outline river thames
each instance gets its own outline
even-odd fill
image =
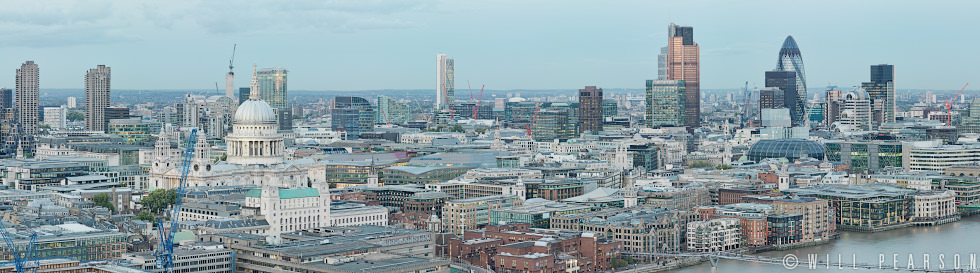
[[[922,268],[928,259],[929,267],[936,270],[944,262],[946,269],[951,269],[957,254],[963,267],[968,268],[970,264],[971,254],[979,260],[975,263],[980,264],[980,216],[966,216],[961,221],[939,226],[921,227],[913,227],[876,233],[842,232],[840,238],[827,244],[785,251],[764,252],[755,255],[774,257],[782,260],[788,254],[795,255],[805,262],[810,254],[816,254],[821,261],[827,260],[828,253],[832,264],[841,261],[846,265],[843,269],[833,266],[829,269],[822,265],[815,269],[810,269],[808,265],[800,263],[795,269],[787,269],[780,265],[724,260],[719,262],[718,273],[757,272],[896,272],[892,267],[907,268],[909,261],[909,255],[912,254],[914,267]],[[710,263],[706,262],[699,265],[666,272],[685,273],[711,273]],[[857,262],[887,268],[883,270],[850,269],[847,265],[851,265],[855,257]],[[884,262],[879,261],[883,256]],[[939,255],[943,255],[942,262]]]

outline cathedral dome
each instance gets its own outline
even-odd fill
[[[233,119],[235,124],[276,124],[278,121],[274,110],[266,101],[251,99],[242,103],[238,108]]]

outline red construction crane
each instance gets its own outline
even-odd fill
[[[473,110],[473,118],[474,120],[477,119],[478,110],[480,109],[480,106],[482,102],[482,96],[485,86],[484,84],[481,88],[480,92],[479,97],[476,104],[474,105]],[[472,92],[471,94],[471,100],[472,98]]]
[[[536,120],[536,117],[538,113],[540,104],[542,103],[538,102],[536,105],[534,113],[531,121],[527,128],[527,135],[530,139],[531,138],[532,132],[532,128]]]
[[[946,100],[946,104],[945,106],[947,113],[947,125],[952,125],[951,120],[951,106],[959,97],[968,85],[968,83],[966,83],[961,89],[958,94],[954,96],[952,100]]]

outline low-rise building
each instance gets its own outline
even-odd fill
[[[341,202],[331,204],[330,213],[330,226],[360,226],[365,225],[388,226],[388,208],[381,206],[366,206],[362,204],[346,203]]]
[[[568,204],[564,204],[553,201],[537,198],[525,200],[523,205],[511,208],[495,209],[490,211],[490,223],[525,223],[529,224],[534,228],[550,228],[550,218],[557,216],[569,214],[575,214],[592,211],[592,207],[580,205]]]
[[[718,219],[703,221],[695,221],[687,224],[687,250],[694,252],[713,252],[733,250],[739,248],[741,239],[740,238],[739,220],[732,218],[720,218]]]
[[[512,208],[523,204],[523,200],[517,196],[513,195],[497,195],[493,196],[460,199],[456,200],[451,200],[445,203],[442,214],[443,228],[448,232],[457,234],[461,234],[467,230],[476,229],[484,227],[490,223],[490,211],[496,209],[503,209]]]

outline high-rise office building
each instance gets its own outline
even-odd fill
[[[836,120],[839,115],[840,111],[840,100],[842,96],[842,91],[835,86],[828,86],[825,92],[824,103],[824,124],[829,128]]]
[[[871,65],[871,82],[862,82],[862,87],[868,94],[871,101],[872,112],[875,128],[884,123],[895,122],[895,97],[894,74],[894,66],[886,64]]]
[[[240,105],[249,99],[250,93],[250,88],[248,87],[241,87],[240,89],[239,87],[238,104]]]
[[[760,113],[765,109],[772,109],[785,108],[785,98],[784,93],[782,89],[778,87],[768,87],[759,91],[760,95],[759,105],[759,109]]]
[[[646,127],[650,128],[667,127],[677,127],[684,126],[686,114],[685,108],[686,92],[686,84],[681,80],[646,80],[646,113],[645,118]]]
[[[662,47],[660,51],[660,54],[658,54],[658,75],[657,79],[660,80],[666,80],[667,74],[667,63],[668,47]]]
[[[86,73],[85,80],[86,107],[85,116],[85,124],[87,129],[93,131],[100,131],[105,132],[107,127],[108,122],[105,109],[109,107],[110,103],[111,68],[104,65],[99,65],[95,68],[91,69]]]
[[[333,131],[346,131],[348,139],[358,139],[361,132],[368,132],[373,129],[374,117],[373,109],[369,101],[363,98],[346,96],[340,96],[335,98],[334,102],[334,106],[331,112],[331,126]]]
[[[783,89],[785,97],[788,103],[787,106],[790,110],[793,126],[801,126],[806,123],[805,104],[807,93],[804,67],[800,50],[796,42],[792,36],[788,36],[785,40],[779,53],[776,70],[779,71],[791,71],[795,72],[795,89],[791,90]]]
[[[20,124],[21,132],[26,136],[32,136],[38,133],[39,111],[38,99],[39,93],[39,66],[32,61],[26,61],[16,72],[16,101],[18,121]]]
[[[603,130],[603,90],[594,86],[586,86],[585,88],[579,90],[579,109],[578,113],[579,119],[579,134],[590,131],[598,132]]]
[[[75,97],[67,97],[66,102],[66,106],[69,108],[77,108],[77,98]]]
[[[226,86],[225,90],[226,92],[225,96],[233,99],[235,98],[234,87],[234,73],[230,70],[226,75]]]
[[[377,99],[377,103],[378,111],[375,112],[375,123],[380,124],[403,124],[411,121],[411,114],[409,110],[409,106],[405,103],[399,101],[391,97],[380,95]]]
[[[668,48],[666,66],[666,76],[667,80],[679,80],[684,81],[686,94],[685,103],[685,126],[692,128],[700,127],[700,107],[699,46],[693,41],[693,27],[689,26],[681,26],[671,23],[668,27]]]
[[[765,71],[765,85],[766,89],[760,91],[760,110],[764,109],[785,108],[789,109],[790,116],[793,126],[800,126],[803,120],[798,120],[794,118],[797,110],[797,96],[798,88],[797,73],[794,71]],[[771,90],[774,88],[780,91]]]
[[[257,71],[257,75],[261,98],[272,106],[276,113],[279,126],[279,130],[283,131],[292,129],[292,110],[288,104],[287,97],[287,78],[288,70],[281,68],[265,68]]]
[[[257,71],[256,73],[259,86],[261,99],[269,103],[274,108],[283,108],[287,106],[287,78],[288,70],[280,68],[265,68]]]
[[[12,108],[13,104],[13,93],[11,89],[5,88],[0,88],[0,109],[11,108]]]
[[[437,54],[437,84],[436,105],[435,110],[444,110],[453,105],[454,101],[454,59],[449,57],[445,54]]]
[[[574,110],[570,108],[555,107],[555,108],[542,109],[538,111],[536,120],[532,128],[532,136],[535,141],[552,141],[556,139],[560,141],[565,141],[576,136],[575,127],[570,121],[569,112]]]

